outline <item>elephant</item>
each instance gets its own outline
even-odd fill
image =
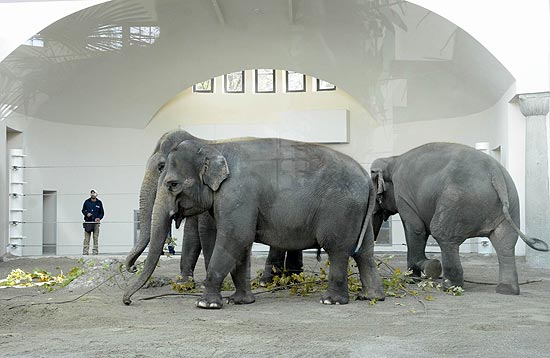
[[[216,225],[216,239],[204,283],[205,291],[197,302],[197,308],[222,309],[221,283],[230,271],[236,290],[227,301],[237,304],[247,304],[255,301],[249,281],[250,250],[254,240],[282,250],[300,250],[310,248],[323,248],[329,255],[330,265],[328,289],[321,297],[322,304],[348,304],[347,270],[349,256],[353,257],[358,266],[362,287],[358,299],[384,299],[384,290],[374,257],[374,237],[371,219],[374,208],[375,191],[368,172],[352,158],[324,146],[281,139],[244,139],[244,140],[210,143],[194,140],[183,141],[168,156],[166,168],[160,179],[152,215],[150,251],[141,275],[130,285],[122,298],[126,305],[131,304],[131,296],[145,284],[156,267],[163,245],[163,236],[173,219],[178,227],[184,218],[208,212],[213,215]]]
[[[156,197],[158,181],[166,163],[166,159],[170,151],[183,141],[191,139],[205,143],[210,142],[198,138],[183,130],[175,130],[164,133],[157,143],[153,153],[148,160],[145,173],[140,192],[139,210],[140,216],[140,233],[139,240],[127,256],[125,264],[130,273],[135,271],[135,262],[150,242],[151,218],[154,201]],[[183,279],[193,279],[195,266],[202,249],[207,267],[213,248],[216,235],[214,220],[208,212],[194,217],[187,218],[184,225],[184,236],[182,244],[180,267],[180,273]],[[271,282],[274,274],[279,274],[285,270],[291,273],[302,273],[302,251],[289,252],[285,262],[286,250],[270,249],[260,281],[264,284]]]
[[[524,235],[520,230],[520,212],[518,194],[510,175],[500,163],[490,156],[465,145],[450,143],[428,143],[398,156],[376,159],[371,166],[371,176],[377,191],[377,205],[373,214],[374,232],[377,237],[382,221],[399,212],[405,232],[407,247],[407,265],[417,276],[422,272],[429,276],[437,279],[442,272],[443,287],[464,286],[463,269],[460,262],[459,247],[468,237],[488,237],[493,245],[499,260],[499,278],[496,292],[503,294],[519,294],[519,289],[514,250],[518,235],[533,249],[548,252],[548,246],[544,241]],[[434,259],[428,260],[425,254],[426,241],[431,233],[441,249],[441,263]]]

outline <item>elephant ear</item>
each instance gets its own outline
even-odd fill
[[[229,169],[225,157],[221,153],[211,146],[205,146],[199,149],[198,153],[204,155],[204,161],[199,173],[199,176],[202,182],[214,191],[218,190],[221,184],[229,175]]]
[[[373,169],[375,170],[371,170],[371,176],[372,180],[376,183],[377,189],[377,195],[379,195],[383,193],[386,189],[385,183],[382,170],[378,169]]]

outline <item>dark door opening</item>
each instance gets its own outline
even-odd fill
[[[42,255],[57,255],[57,191],[45,190],[43,193],[43,244]]]

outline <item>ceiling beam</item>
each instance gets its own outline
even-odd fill
[[[288,0],[288,11],[290,24],[293,25],[295,24],[294,13],[294,1],[292,0]]]
[[[211,0],[212,2],[213,7],[219,22],[221,25],[225,25],[225,19],[223,13],[219,4],[217,0]]]

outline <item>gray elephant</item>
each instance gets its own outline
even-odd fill
[[[417,276],[422,271],[432,277],[439,277],[441,266],[438,260],[428,260],[425,254],[425,246],[430,233],[440,246],[443,272],[443,282],[445,286],[463,286],[463,271],[459,256],[459,245],[470,237],[488,237],[495,248],[499,262],[499,279],[496,291],[503,294],[519,294],[519,289],[514,250],[518,235],[533,249],[548,252],[548,245],[543,241],[525,236],[519,229],[520,224],[518,194],[509,173],[492,157],[464,145],[448,143],[430,143],[411,150],[399,156],[377,159],[371,165],[371,175],[377,190],[377,205],[373,219],[376,237],[383,220],[399,212],[403,223],[408,249],[407,256],[408,266]]]
[[[126,268],[131,272],[135,271],[135,262],[149,244],[151,228],[151,217],[160,175],[164,169],[168,153],[184,140],[195,140],[206,144],[210,142],[195,137],[183,130],[174,130],[166,133],[159,139],[153,153],[148,160],[145,173],[140,192],[139,210],[140,208],[140,236],[138,241],[126,258]],[[180,265],[181,276],[186,279],[194,277],[194,270],[201,251],[203,251],[206,267],[213,251],[216,234],[214,220],[208,212],[200,215],[187,218],[185,222]],[[262,283],[269,283],[273,278],[274,273],[279,274],[285,270],[291,273],[298,273],[302,271],[302,251],[289,252],[285,263],[286,250],[270,249],[263,274],[261,278]]]
[[[279,139],[252,139],[207,144],[195,140],[183,141],[168,156],[166,171],[162,174],[152,216],[152,231],[149,255],[142,273],[124,294],[123,303],[131,304],[131,296],[145,284],[154,270],[161,252],[165,233],[173,219],[179,226],[185,217],[197,215],[207,211],[214,215],[217,230],[214,250],[207,269],[204,294],[197,302],[197,306],[203,308],[222,308],[220,289],[223,280],[230,271],[237,291],[228,300],[238,304],[254,302],[249,280],[250,250],[254,240],[282,250],[300,250],[308,248],[322,248],[328,253],[331,264],[328,289],[320,301],[325,304],[346,304],[349,300],[347,281],[348,260],[351,255],[357,263],[363,288],[358,298],[384,299],[384,291],[373,255],[374,243],[371,218],[374,208],[375,192],[368,173],[350,157],[322,146]]]

